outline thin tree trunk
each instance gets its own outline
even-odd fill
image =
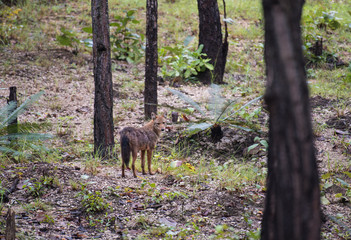
[[[95,86],[94,115],[94,153],[99,155],[104,158],[109,156],[112,152],[112,149],[114,145],[114,137],[113,132],[114,128],[113,121],[113,98],[112,85],[111,62],[110,42],[109,25],[108,4],[108,0],[92,0],[92,13],[93,41],[94,78]]]
[[[144,102],[145,119],[151,119],[151,113],[153,112],[157,115],[157,76],[158,60],[157,37],[157,9],[158,5],[157,0],[147,0],[146,7],[146,41],[145,64],[145,81]]]
[[[261,239],[307,240],[320,239],[320,198],[318,174],[313,142],[313,137],[307,85],[306,81],[302,51],[300,21],[304,1],[300,0],[263,0],[263,5],[265,21],[265,54],[267,81],[267,88],[265,98],[270,113],[269,128],[268,170],[267,183],[267,193],[262,225]]]
[[[13,111],[17,108],[17,89],[15,86],[13,86],[9,88],[10,93],[9,96],[8,103],[13,102],[15,102],[15,107]],[[8,123],[8,134],[11,134],[18,133],[18,119],[17,117],[10,123]],[[9,115],[13,112],[9,112],[8,115]],[[10,142],[10,138],[9,136],[9,140]]]
[[[205,45],[202,52],[207,54],[207,57],[211,59],[210,63],[214,65],[214,70],[212,71],[207,70],[198,74],[198,77],[201,82],[205,84],[209,84],[212,82],[220,84],[224,83],[223,80],[225,66],[226,62],[228,47],[227,36],[227,32],[223,43],[222,41],[223,37],[222,36],[220,17],[217,0],[198,0],[199,24],[199,45],[201,44]]]
[[[12,209],[11,207],[8,209],[6,222],[5,239],[8,240],[15,240],[16,227],[15,226],[15,213]]]

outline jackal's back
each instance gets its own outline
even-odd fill
[[[124,137],[128,138],[131,151],[136,150],[136,151],[153,149],[154,148],[156,144],[158,139],[158,135],[153,131],[148,129],[142,128],[125,127],[120,133],[122,143],[122,141]]]

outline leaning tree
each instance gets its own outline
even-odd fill
[[[144,103],[144,110],[146,119],[151,119],[151,112],[157,113],[157,75],[158,61],[157,38],[157,6],[158,8],[157,0],[147,0],[146,7],[146,39],[145,62],[145,80]]]
[[[91,3],[92,27],[93,31],[93,51],[94,73],[95,90],[94,109],[94,153],[99,155],[104,158],[109,156],[112,152],[112,149],[114,145],[114,136],[113,132],[114,128],[113,121],[113,101],[111,63],[110,38],[109,27],[108,0],[92,0]]]
[[[224,83],[223,79],[227,56],[228,48],[228,43],[227,39],[228,35],[225,22],[225,36],[223,41],[220,17],[217,0],[198,0],[199,28],[199,45],[203,43],[203,50],[202,52],[207,54],[207,57],[211,59],[210,63],[214,65],[214,71],[207,70],[198,74],[198,80],[205,84],[214,83],[220,84]],[[225,1],[223,1],[224,5],[224,16],[225,14]]]
[[[318,174],[313,142],[313,136],[308,91],[302,49],[300,21],[304,0],[263,0],[263,5],[265,24],[265,56],[267,80],[267,87],[265,97],[269,111],[269,138],[268,161],[267,192],[262,224],[261,239],[307,240],[320,239],[320,198]]]

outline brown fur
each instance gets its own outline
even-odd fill
[[[133,176],[137,178],[135,167],[135,163],[137,156],[138,151],[141,151],[141,160],[142,174],[145,175],[145,151],[147,151],[147,156],[148,170],[150,175],[153,175],[151,168],[152,153],[160,136],[162,131],[165,131],[166,123],[164,116],[158,116],[152,113],[152,120],[144,126],[140,128],[127,127],[123,129],[120,133],[120,138],[122,158],[122,177],[125,177],[125,166],[128,170],[128,168],[130,157],[130,153],[132,153],[132,164]]]

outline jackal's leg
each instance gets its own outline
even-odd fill
[[[145,150],[141,150],[141,160],[142,174],[145,175],[146,174],[145,169]]]
[[[132,152],[132,158],[133,158],[132,162],[132,166],[133,176],[136,178],[137,177],[136,172],[135,166],[135,162],[137,158],[137,152],[138,151],[134,150]]]
[[[122,178],[126,177],[125,176],[125,164],[122,159]]]
[[[152,175],[155,173],[152,173],[151,168],[152,154],[153,150],[147,150],[147,156],[148,166],[148,170],[150,175]]]

